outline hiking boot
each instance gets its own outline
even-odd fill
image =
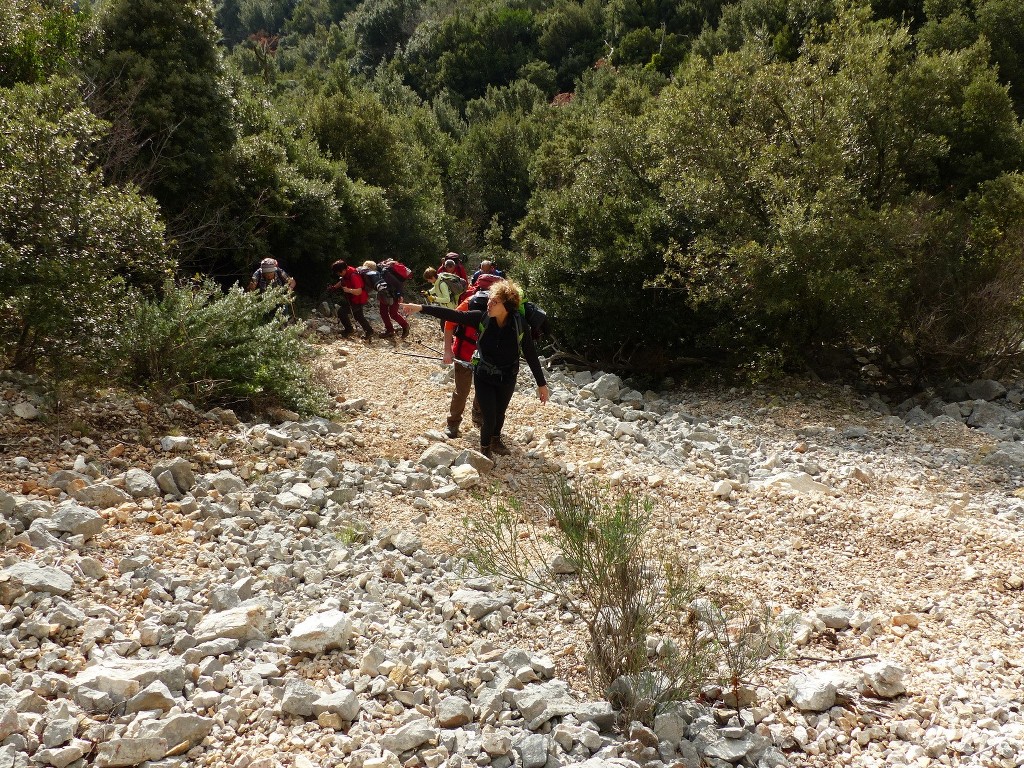
[[[495,455],[507,456],[511,454],[511,452],[503,442],[500,436],[491,437],[490,445],[490,449]]]
[[[395,336],[395,332],[392,328],[388,330],[382,331],[378,334],[382,338],[390,338]]]
[[[481,454],[489,459],[493,460],[492,451],[490,447],[486,446],[481,446],[480,451]]]
[[[344,338],[348,338],[349,337],[354,333],[354,329],[352,328],[347,328],[342,331],[340,335]]]
[[[372,343],[374,339],[374,334],[371,332],[364,336],[364,340],[367,345],[373,344]]]
[[[444,434],[447,438],[454,439],[459,437],[459,430],[457,425],[454,426],[450,424],[444,429]]]
[[[401,333],[401,337],[403,340],[407,338],[410,332],[410,326],[406,326],[402,329]]]

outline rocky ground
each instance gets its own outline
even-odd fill
[[[294,766],[535,768],[584,763],[590,768],[651,766],[1024,766],[1024,604],[1021,387],[982,381],[901,404],[814,384],[801,390],[639,392],[598,371],[551,371],[552,402],[542,407],[525,377],[508,416],[513,455],[493,465],[475,452],[476,431],[449,442],[441,435],[451,385],[435,356],[441,340],[433,322],[417,317],[412,338],[399,346],[340,341],[332,324],[319,323],[325,369],[343,406],[334,421],[278,413],[264,422],[239,422],[229,411],[198,412],[185,401],[164,405],[114,392],[81,393],[58,419],[38,381],[5,373],[0,382],[0,543],[0,766]],[[464,516],[492,497],[523,499],[525,514],[541,524],[544,482],[556,472],[640,488],[656,502],[657,539],[692,558],[736,593],[796,616],[791,652],[754,680],[739,718],[707,690],[704,703],[668,709],[649,727],[614,728],[614,713],[588,681],[578,618],[540,593],[477,576],[461,558]]]

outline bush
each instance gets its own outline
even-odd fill
[[[584,623],[589,637],[588,663],[596,684],[622,713],[625,724],[635,719],[651,723],[664,703],[697,697],[706,684],[716,679],[734,692],[785,646],[785,632],[774,625],[772,612],[709,589],[696,568],[678,553],[651,542],[652,502],[627,491],[613,495],[596,483],[571,484],[564,479],[550,485],[545,513],[554,524],[553,533],[543,536],[535,525],[526,523],[519,501],[493,503],[486,512],[467,521],[470,558],[482,573],[501,576],[553,595]],[[575,572],[567,577],[553,567],[552,554],[560,554]],[[667,636],[656,639],[656,630]]]
[[[260,293],[245,293],[236,286],[225,294],[210,280],[197,285],[168,286],[162,300],[139,302],[130,310],[124,325],[123,341],[114,353],[130,383],[158,388],[170,396],[185,396],[204,404],[247,404],[253,406],[279,404],[306,413],[322,413],[328,409],[327,393],[313,381],[310,365],[312,350],[300,339],[300,327],[289,325],[288,296],[281,288]]]
[[[106,128],[83,105],[75,80],[54,79],[43,85],[0,88],[0,233],[0,337],[5,343],[2,364],[24,369],[70,367],[81,370],[90,365],[117,332],[117,315],[132,290],[153,293],[174,269],[163,242],[164,229],[153,200],[140,196],[134,188],[106,185],[95,163],[94,147]]]

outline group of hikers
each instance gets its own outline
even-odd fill
[[[480,452],[489,457],[511,454],[502,437],[507,409],[515,389],[521,356],[526,360],[536,382],[538,398],[545,404],[549,398],[549,391],[534,342],[548,322],[544,311],[524,300],[522,290],[489,260],[484,260],[470,278],[458,252],[448,252],[437,268],[427,268],[422,277],[431,287],[423,293],[427,303],[406,303],[403,288],[412,271],[398,260],[367,261],[357,268],[341,258],[330,265],[335,282],[328,287],[328,293],[338,298],[338,316],[345,336],[352,336],[357,322],[368,344],[374,339],[373,329],[365,314],[366,305],[375,297],[384,329],[379,335],[385,338],[407,338],[411,328],[406,316],[419,313],[439,319],[444,334],[442,362],[454,366],[454,386],[444,435],[457,439],[471,389],[475,391],[471,412],[472,421],[480,428]],[[294,289],[295,281],[272,259],[264,259],[247,286],[250,291],[276,286]]]

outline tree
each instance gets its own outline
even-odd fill
[[[907,345],[907,339],[920,338],[920,318],[948,313],[984,292],[999,269],[986,265],[992,254],[977,252],[965,260],[956,222],[970,221],[971,212],[961,201],[981,184],[1019,166],[1024,135],[980,48],[934,56],[915,56],[908,30],[871,22],[865,7],[843,9],[837,20],[810,36],[796,62],[777,61],[763,46],[748,42],[739,52],[717,58],[712,66],[696,61],[660,101],[653,137],[663,158],[654,174],[669,209],[689,222],[694,236],[672,244],[666,277],[683,291],[691,308],[707,316],[701,325],[717,336],[717,344],[751,352],[760,347],[806,362],[823,347],[857,345],[883,347],[897,360],[917,352],[919,366],[935,365],[937,359]],[[956,284],[935,288],[946,274],[957,274]],[[1018,322],[1017,313],[1006,313],[1003,328]]]
[[[115,335],[118,317],[132,288],[153,294],[169,275],[173,265],[167,256],[155,205],[132,189],[106,186],[95,164],[94,145],[104,127],[83,105],[74,81],[57,79],[48,84],[0,89],[0,198],[6,202],[0,208],[0,333],[7,343],[8,365],[33,368],[43,356],[52,361],[73,356],[92,361]]]
[[[85,68],[94,88],[90,104],[97,113],[128,124],[115,129],[115,135],[128,138],[135,151],[121,154],[121,167],[112,170],[111,178],[134,180],[145,192],[154,194],[170,223],[170,234],[190,266],[203,266],[203,249],[215,236],[210,212],[218,209],[222,202],[211,197],[234,139],[231,106],[223,72],[212,8],[207,0],[112,0],[99,14],[100,44]]]
[[[42,83],[54,74],[68,74],[77,62],[79,47],[79,32],[84,17],[72,3],[59,0],[48,2],[41,0],[0,0],[0,87],[9,87],[17,83]]]
[[[529,168],[530,160],[546,134],[545,119],[548,109],[544,94],[526,81],[518,81],[507,88],[489,88],[485,98],[470,102],[467,106],[468,130],[453,152],[450,174],[448,198],[450,209],[459,218],[467,219],[475,236],[478,240],[492,221],[497,220],[506,238],[523,217],[531,190]]]
[[[662,272],[664,251],[673,225],[650,174],[656,164],[647,132],[655,92],[665,83],[659,76],[634,72],[619,75],[605,69],[586,76],[570,106],[566,107],[552,136],[542,144],[530,167],[535,189],[526,215],[514,236],[523,252],[515,268],[525,275],[529,293],[554,316],[560,344],[602,367],[654,371],[662,368],[668,356],[679,351],[685,316],[665,309],[665,294],[644,286]]]

